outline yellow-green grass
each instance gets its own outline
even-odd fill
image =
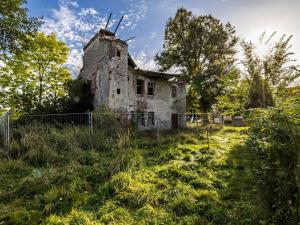
[[[107,146],[102,151],[96,147],[92,150],[80,148],[82,140],[85,136],[78,135],[77,140],[71,137],[72,131],[53,131],[55,135],[51,134],[44,138],[41,143],[31,143],[30,148],[42,148],[46,155],[41,164],[34,162],[25,154],[18,159],[8,161],[3,158],[0,164],[0,220],[4,224],[179,224],[267,224],[269,213],[263,199],[263,191],[257,182],[256,156],[244,146],[244,142],[247,135],[247,128],[225,127],[219,130],[215,129],[209,131],[209,142],[205,131],[195,132],[191,130],[179,131],[171,134],[163,133],[158,146],[154,135],[140,135],[126,147],[120,149],[113,146],[109,150]],[[65,146],[57,145],[55,137]],[[31,154],[35,154],[40,149],[35,149]],[[38,142],[38,138],[33,141]]]

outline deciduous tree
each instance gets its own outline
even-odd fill
[[[0,7],[0,51],[10,52],[20,48],[27,35],[31,35],[35,33],[42,22],[37,18],[27,17],[28,10],[24,6],[27,2],[27,0],[1,0]]]
[[[29,113],[36,110],[40,111],[44,108],[50,105],[54,108],[57,108],[58,99],[66,94],[65,89],[66,82],[72,78],[69,71],[64,65],[67,59],[69,50],[65,43],[58,41],[54,34],[46,35],[43,33],[38,33],[33,37],[28,36],[26,40],[28,44],[25,50],[14,53],[5,61],[5,65],[0,72],[0,88],[4,97],[4,105],[15,110],[16,111]]]
[[[235,47],[237,40],[235,33],[235,29],[229,23],[225,24],[210,15],[206,16],[196,16],[183,8],[179,8],[174,18],[170,18],[166,24],[165,35],[165,40],[162,52],[156,55],[156,60],[160,66],[163,72],[172,68],[177,68],[183,74],[182,79],[188,82],[198,94],[201,107],[204,112],[207,112],[216,101],[216,97],[222,94],[224,83],[223,79],[230,70],[234,62]]]
[[[269,39],[264,43],[268,45],[269,49],[266,55],[259,57],[255,52],[255,46],[250,42],[242,41],[241,45],[244,53],[244,58],[242,62],[245,70],[244,74],[250,85],[249,94],[249,100],[247,106],[249,108],[263,108],[269,106],[274,106],[276,98],[280,92],[296,82],[300,75],[298,68],[299,67],[294,65],[294,61],[291,57],[294,53],[290,51],[291,44],[290,43],[292,36],[283,35],[280,39],[273,44],[270,44],[270,40],[273,38],[275,33],[273,33]],[[260,40],[263,41],[263,34]]]

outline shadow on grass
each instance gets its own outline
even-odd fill
[[[271,212],[268,204],[265,198],[265,192],[268,191],[262,189],[261,173],[259,165],[259,159],[255,153],[247,148],[244,144],[236,144],[231,150],[226,161],[226,167],[218,173],[227,184],[224,189],[220,191],[222,206],[227,210],[226,214],[229,224],[249,225],[260,224],[270,224]]]

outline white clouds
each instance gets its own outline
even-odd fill
[[[133,0],[126,0],[126,2],[129,6],[129,8],[127,12],[125,13],[124,11],[120,13],[126,14],[124,16],[124,20],[125,24],[121,29],[127,28],[128,26],[131,30],[132,29],[136,28],[138,21],[139,21],[144,18],[147,12],[149,7],[150,1],[142,0],[141,0],[137,2]]]
[[[77,15],[84,16],[90,15],[94,16],[98,14],[98,12],[93,8],[82,8],[79,14]]]
[[[157,32],[153,31],[155,32],[151,32],[150,37],[150,39],[153,39],[157,37]]]
[[[77,0],[59,0],[60,5],[65,6],[71,6],[76,8],[80,7],[79,6],[77,2]]]
[[[158,67],[156,63],[153,58],[148,57],[144,51],[140,51],[136,56],[133,56],[133,58],[138,67],[143,69],[148,70],[157,71],[158,69]]]
[[[72,69],[72,72],[78,74],[80,70],[82,67],[83,61],[82,63],[82,58],[83,52],[77,49],[71,49],[68,60],[67,61],[66,65]]]
[[[97,14],[99,14],[95,9],[91,8],[80,8],[77,2],[72,0],[59,0],[59,9],[53,9],[51,17],[46,17],[44,20],[44,24],[40,30],[48,34],[54,32],[60,40],[66,42],[71,49],[69,57],[67,64],[72,71],[74,75],[77,74],[78,68],[82,64],[81,62],[82,52],[80,51],[83,47],[89,40],[97,31],[102,26],[104,26],[107,17],[102,17]]]
[[[108,15],[101,14],[94,8],[90,7],[86,8],[80,7],[77,0],[59,0],[59,7],[56,9],[52,9],[52,13],[51,16],[44,18],[44,24],[40,30],[48,34],[54,32],[60,40],[66,42],[71,49],[67,64],[75,75],[77,75],[78,67],[81,67],[82,63],[82,48],[99,29],[104,27],[106,23]],[[125,11],[119,12],[125,16],[119,30],[123,30],[128,28],[133,29],[137,26],[138,21],[145,17],[148,7],[149,1],[143,0],[137,2],[133,0],[127,0],[125,4],[129,7]],[[115,25],[118,20],[116,18],[112,18],[108,27]]]

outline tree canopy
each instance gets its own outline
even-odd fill
[[[26,40],[27,44],[26,50],[16,52],[6,59],[4,67],[0,69],[0,89],[2,93],[2,104],[6,107],[13,109],[17,112],[25,112],[29,113],[35,110],[41,110],[46,107],[56,108],[60,97],[65,95],[65,85],[71,78],[70,72],[64,65],[68,56],[69,50],[65,43],[58,41],[54,34],[46,35],[43,33],[38,33],[33,37],[27,36]]]
[[[230,23],[224,24],[219,20],[210,15],[206,16],[196,16],[183,8],[179,8],[174,18],[170,18],[166,24],[165,35],[165,40],[162,52],[156,55],[156,60],[160,66],[162,72],[174,68],[179,70],[183,75],[182,79],[191,84],[193,88],[199,96],[200,103],[202,110],[206,112],[216,101],[216,97],[222,94],[224,86],[223,77],[230,72],[234,62],[235,48],[237,41],[235,34],[235,30]]]
[[[28,17],[28,10],[23,6],[28,2],[25,0],[1,0],[0,9],[0,51],[6,51],[10,52],[20,48],[27,35],[31,35],[35,33],[42,22],[38,18]]]
[[[279,40],[272,44],[269,43],[274,36],[274,32],[269,39],[263,44],[267,44],[269,48],[265,56],[259,57],[255,52],[255,46],[250,42],[241,41],[241,44],[244,55],[242,62],[245,70],[244,74],[250,85],[249,92],[249,96],[247,108],[263,108],[269,106],[274,106],[275,102],[274,98],[283,90],[294,84],[300,75],[297,66],[293,65],[294,59],[292,59],[293,52],[290,51],[291,45],[290,43],[292,36],[283,35]],[[260,40],[263,41],[264,33]]]

